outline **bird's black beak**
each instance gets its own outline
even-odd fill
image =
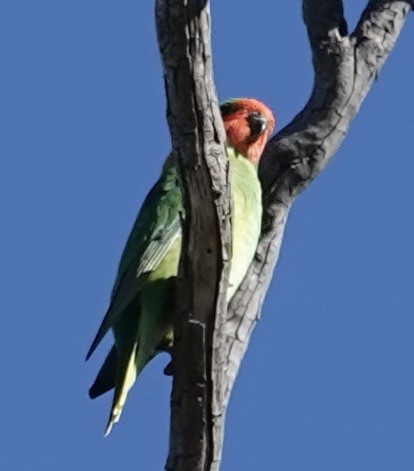
[[[268,125],[267,119],[264,116],[257,112],[250,112],[247,118],[248,124],[250,128],[250,140],[254,141],[265,131]]]

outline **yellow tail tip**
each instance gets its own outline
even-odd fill
[[[113,422],[111,421],[106,427],[104,434],[104,437],[107,437],[109,435],[111,431],[113,426]]]
[[[105,431],[104,436],[105,437],[107,437],[110,433],[113,427],[113,425],[119,421],[122,411],[122,407],[118,406],[117,406],[112,409]]]

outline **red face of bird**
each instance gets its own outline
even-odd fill
[[[227,136],[228,145],[232,146],[236,151],[244,156],[253,163],[257,164],[260,158],[267,141],[275,126],[275,120],[271,110],[258,100],[247,98],[245,99],[234,99],[224,102],[220,107],[221,112]]]

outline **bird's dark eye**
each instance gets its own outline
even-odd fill
[[[266,130],[268,123],[266,118],[261,114],[257,112],[250,112],[247,118],[248,124],[250,128],[250,140],[254,141]]]

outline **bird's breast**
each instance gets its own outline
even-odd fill
[[[242,281],[253,259],[256,250],[261,228],[262,211],[261,190],[256,168],[247,160],[240,156],[238,157],[230,157],[230,162],[231,182],[233,198],[233,220],[232,257],[227,296],[229,301]]]

